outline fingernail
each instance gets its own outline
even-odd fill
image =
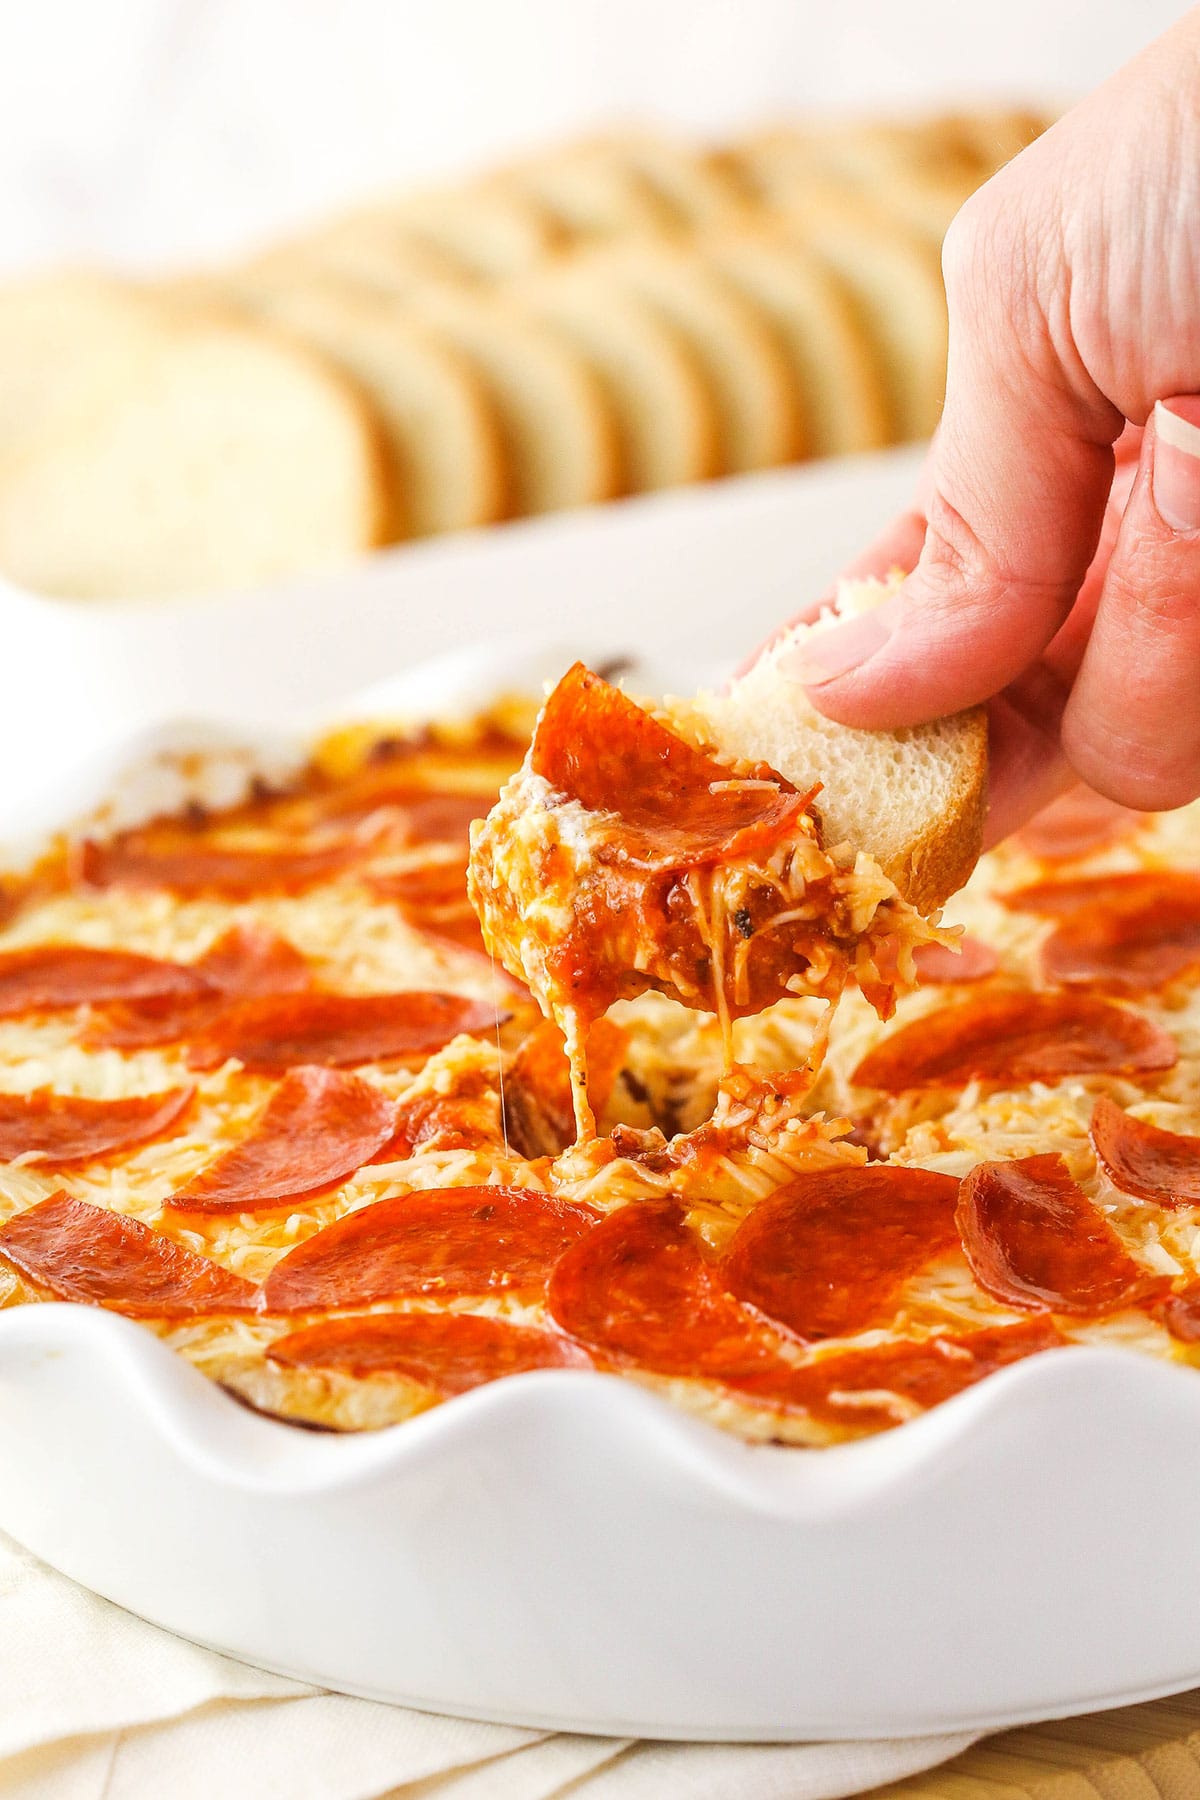
[[[1174,530],[1190,532],[1200,529],[1200,397],[1184,396],[1156,402],[1154,413],[1155,436],[1152,487],[1155,506],[1164,523]]]
[[[823,685],[862,665],[886,643],[891,634],[893,621],[887,604],[838,625],[812,634],[794,648],[780,656],[777,667],[784,676],[802,685],[810,687]]]

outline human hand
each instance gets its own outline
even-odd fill
[[[1200,793],[1200,295],[1200,10],[1077,108],[973,197],[950,230],[945,259],[952,334],[945,410],[916,510],[896,523],[854,572],[917,565],[899,593],[882,607],[808,641],[789,668],[822,712],[852,725],[894,728],[988,699],[993,703],[992,842],[1077,777],[1124,805],[1156,809],[1182,804]]]

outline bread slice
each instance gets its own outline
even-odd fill
[[[896,222],[880,207],[843,190],[811,187],[787,210],[786,230],[814,253],[846,288],[882,358],[896,441],[929,437],[938,423],[944,391],[948,338],[948,319],[938,253],[925,237]]]
[[[515,165],[493,179],[497,190],[540,208],[552,222],[565,245],[628,235],[652,235],[672,228],[678,220],[672,207],[637,169],[586,144],[560,146]]]
[[[638,240],[579,259],[581,270],[605,276],[647,304],[666,326],[681,336],[709,387],[718,420],[721,472],[733,474],[777,466],[800,454],[799,399],[788,360],[754,302],[714,280],[699,252],[689,246]]]
[[[609,131],[595,141],[594,154],[633,172],[650,185],[663,204],[670,208],[680,226],[706,230],[737,214],[746,201],[743,185],[719,159],[680,139],[656,130],[627,128]]]
[[[898,586],[900,575],[888,581],[841,582],[835,608],[812,624],[793,627],[725,692],[701,694],[685,706],[720,750],[754,762],[765,762],[801,790],[822,784],[816,804],[827,846],[847,845],[870,854],[918,912],[931,913],[966,881],[980,853],[986,800],[987,728],[984,708],[973,708],[944,719],[887,732],[853,729],[823,717],[809,702],[802,687],[779,672],[779,657],[809,636],[879,603]]]
[[[337,278],[316,276],[265,297],[259,315],[318,351],[366,392],[386,433],[397,467],[402,511],[398,536],[417,537],[487,524],[502,516],[506,498],[506,469],[497,418],[482,379],[461,354],[415,323],[385,296]]]
[[[800,405],[800,434],[805,454],[815,457],[861,452],[881,447],[888,442],[889,418],[880,359],[847,295],[814,255],[776,233],[763,228],[711,233],[704,241],[703,254],[709,271],[754,304],[773,329],[790,367]]]
[[[94,394],[111,388],[164,326],[163,312],[153,296],[132,284],[86,270],[65,270],[0,286],[0,457],[24,450],[88,406]]]
[[[290,241],[269,248],[247,262],[219,272],[222,286],[250,305],[264,302],[318,276],[347,280],[397,299],[407,298],[417,286],[432,283],[474,285],[474,278],[465,274],[459,262],[430,242],[416,239],[392,214],[373,209],[345,215]]]
[[[508,287],[514,302],[550,336],[583,357],[602,385],[616,422],[625,493],[643,493],[705,479],[717,473],[719,452],[716,412],[710,392],[686,343],[652,307],[611,278],[574,260],[536,274]]]
[[[374,415],[356,390],[309,353],[254,327],[197,316],[150,335],[103,393],[93,392],[87,410],[25,454],[0,459],[0,570],[31,590],[67,597],[142,597],[248,586],[339,563],[386,540],[391,508],[391,472],[386,446]]]
[[[445,257],[462,273],[483,279],[496,279],[514,275],[539,264],[563,246],[564,232],[560,222],[535,198],[494,181],[482,181],[472,185],[427,191],[401,197],[378,208],[412,241]]]
[[[540,330],[497,292],[466,293],[437,284],[417,288],[408,300],[408,316],[465,359],[478,374],[494,408],[506,454],[512,512],[517,516],[540,514],[609,499],[619,490],[620,468],[616,427],[604,389],[584,357],[553,334]]]

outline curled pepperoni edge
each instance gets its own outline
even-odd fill
[[[205,1214],[273,1210],[333,1188],[350,1178],[390,1140],[395,1128],[396,1104],[378,1088],[356,1075],[319,1066],[303,1066],[288,1070],[245,1138],[199,1172],[188,1184],[163,1202],[172,1212]]]
[[[1172,1209],[1200,1204],[1200,1138],[1170,1132],[1132,1116],[1103,1095],[1095,1102],[1088,1132],[1097,1160],[1114,1186],[1124,1193]]]
[[[184,1318],[255,1311],[260,1293],[255,1285],[213,1261],[119,1213],[81,1201],[61,1191],[12,1216],[0,1229],[0,1256],[21,1274],[59,1299],[101,1306],[133,1318]],[[159,1281],[158,1291],[150,1290],[153,1280]]]

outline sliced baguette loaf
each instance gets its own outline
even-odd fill
[[[987,724],[981,706],[922,725],[890,731],[867,731],[840,725],[816,712],[798,683],[780,673],[779,657],[812,634],[880,603],[900,582],[899,578],[841,583],[835,608],[814,623],[793,627],[724,693],[700,693],[686,708],[720,749],[751,761],[764,761],[802,790],[821,783],[817,804],[827,847],[846,844],[871,855],[912,905],[925,914],[935,909],[966,881],[980,853],[987,779]]]

